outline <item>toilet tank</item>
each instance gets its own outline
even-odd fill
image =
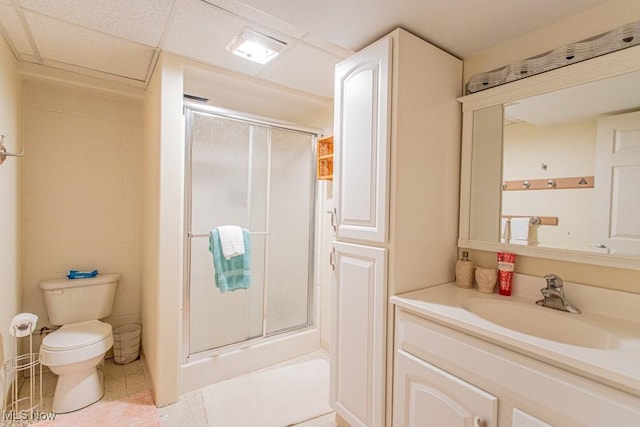
[[[101,274],[93,278],[79,279],[57,279],[40,282],[40,287],[43,292],[49,320],[53,325],[63,325],[85,321],[101,319],[108,316],[112,311],[117,283],[122,275],[115,273],[113,274]]]

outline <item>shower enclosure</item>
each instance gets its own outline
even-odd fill
[[[186,133],[185,270],[183,357],[185,364],[290,332],[307,328],[313,324],[313,261],[315,188],[314,173],[314,150],[316,134],[235,115],[206,107],[185,104]],[[213,259],[209,249],[209,231],[219,225],[238,225],[250,231],[251,288],[222,293],[215,287]]]

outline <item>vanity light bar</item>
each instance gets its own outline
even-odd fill
[[[466,86],[467,94],[473,93],[555,69],[578,62],[593,58],[640,44],[640,21],[628,24],[606,33],[562,47],[541,55],[513,63],[498,69],[487,72],[479,73],[471,76]]]

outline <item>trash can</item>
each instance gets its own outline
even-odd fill
[[[141,326],[140,324],[126,324],[114,328],[113,331],[114,343],[113,347],[114,355],[114,362],[117,364],[127,364],[137,359],[139,355],[140,342]]]

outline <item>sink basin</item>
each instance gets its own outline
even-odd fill
[[[471,300],[464,303],[465,309],[495,324],[526,334],[560,343],[583,347],[602,349],[613,349],[619,347],[620,339],[614,334],[606,330],[582,320],[579,314],[566,313],[552,309],[538,306],[533,303],[530,305],[513,301],[477,300]]]

